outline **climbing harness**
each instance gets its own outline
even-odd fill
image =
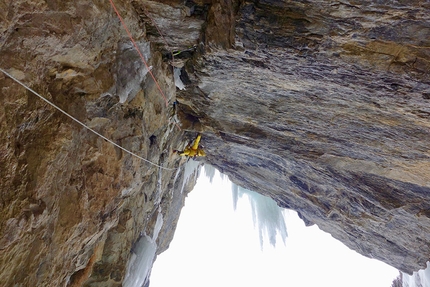
[[[167,168],[150,161],[132,152],[117,144],[111,140],[99,133],[74,117],[66,112],[50,101],[44,97],[39,94],[35,91],[27,86],[23,83],[1,68],[0,67],[0,71],[16,82],[35,95],[53,107],[85,128],[89,130],[95,134],[113,145],[129,154],[138,158],[154,166],[167,170],[176,170],[176,168]]]

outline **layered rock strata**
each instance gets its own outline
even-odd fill
[[[240,3],[235,18],[235,40],[229,49],[214,49],[225,44],[208,41],[211,49],[198,58],[191,59],[182,71],[189,86],[177,96],[185,112],[194,116],[194,127],[205,130],[208,161],[230,177],[237,184],[272,197],[282,206],[297,210],[306,223],[315,224],[361,254],[384,261],[403,271],[410,272],[423,268],[430,257],[430,143],[430,80],[430,45],[429,6],[421,2],[395,3],[388,2],[374,3],[363,1],[333,3],[324,1],[287,2],[271,1],[245,1]]]
[[[237,184],[272,197],[281,206],[297,210],[308,224],[315,224],[363,255],[376,258],[409,273],[423,267],[430,256],[430,129],[430,46],[429,5],[423,2],[361,1],[338,2],[324,1],[149,1],[113,1],[146,58],[166,97],[167,105],[123,29],[109,1],[17,1],[0,2],[0,67],[88,126],[129,150],[165,169],[147,163],[113,146],[37,98],[4,74],[0,74],[1,114],[0,286],[121,286],[133,244],[143,232],[150,237],[160,211],[163,215],[163,226],[158,237],[159,252],[167,249],[187,190],[182,193],[183,163],[171,150],[179,148],[198,131],[205,133],[202,141],[208,155],[205,160],[227,174]],[[178,100],[177,110],[183,129],[175,127],[175,95]],[[184,90],[175,90],[174,69],[181,83],[175,83]]]

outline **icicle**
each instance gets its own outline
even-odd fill
[[[238,191],[238,186],[232,183],[232,195],[233,207],[236,212],[237,209],[237,204],[239,196]]]
[[[216,170],[213,166],[208,164],[204,164],[204,169],[205,175],[208,179],[209,178],[210,183],[214,182],[213,181],[213,179],[215,175]]]
[[[160,209],[158,214],[156,223],[154,229],[152,240],[152,242],[156,242],[157,239],[163,225],[163,216]]]
[[[147,235],[142,236],[136,244],[134,250],[128,263],[127,272],[123,284],[126,287],[139,287],[143,286],[150,272],[155,255],[157,246]]]
[[[181,170],[179,167],[176,171],[175,176],[173,180],[173,186],[175,186],[176,181],[180,173],[180,169]],[[171,189],[171,194],[173,194],[174,190],[174,188]]]
[[[412,275],[405,274],[407,273],[402,273],[402,275],[403,287],[430,287],[430,262],[427,262],[427,267],[426,269],[422,269],[416,272],[415,273],[414,271]]]
[[[263,241],[265,236],[267,236],[271,245],[276,246],[276,236],[279,234],[284,244],[287,237],[287,231],[284,216],[284,209],[279,207],[274,200],[269,197],[260,194],[246,189],[236,185],[237,184],[232,183],[231,187],[232,189],[233,207],[236,211],[239,198],[241,198],[245,195],[248,197],[252,212],[252,219],[255,227],[258,229],[261,247],[263,249]],[[205,164],[204,167],[205,174],[209,179],[211,183],[217,170],[212,166]],[[223,179],[224,174],[220,173]]]
[[[288,236],[284,218],[283,209],[278,206],[274,200],[269,197],[260,194],[246,189],[232,183],[233,202],[234,208],[236,208],[238,199],[242,197],[245,194],[248,198],[251,206],[253,222],[258,229],[261,247],[263,247],[264,235],[268,237],[269,241],[272,246],[276,246],[276,237],[279,233],[285,245],[286,236]]]
[[[243,192],[247,190],[245,189],[239,188],[239,186],[238,186],[232,182],[231,185],[232,190],[233,206],[234,210],[238,209],[237,208],[237,203],[240,197],[241,199],[245,193]],[[255,219],[253,215],[253,219],[254,225],[255,227]]]
[[[184,165],[184,176],[183,183],[181,189],[181,193],[182,193],[185,186],[188,182],[190,177],[197,171],[200,164],[198,161],[190,160]]]

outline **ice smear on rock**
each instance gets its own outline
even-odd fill
[[[161,211],[158,215],[152,238],[144,233],[135,244],[132,250],[132,254],[127,265],[127,270],[123,285],[125,287],[136,287],[147,286],[152,265],[156,254],[157,246],[156,241],[163,224],[163,217]],[[197,172],[200,164],[198,161],[190,160],[184,166],[184,177],[181,192],[182,193],[186,184],[195,172]],[[162,171],[160,167],[158,177],[158,192],[157,196],[161,196],[162,191],[161,188]],[[174,181],[179,174],[179,169],[175,176]],[[159,202],[157,197],[157,202]]]
[[[118,44],[120,52],[118,58],[117,68],[116,91],[120,103],[124,103],[133,99],[141,89],[141,84],[144,80],[147,74],[152,68],[152,66],[148,68],[136,54],[134,46],[128,42]],[[138,42],[137,44],[144,58],[147,60],[151,57],[150,42]]]
[[[270,244],[275,247],[276,245],[276,238],[278,234],[281,236],[284,244],[287,237],[287,230],[284,217],[284,209],[280,208],[273,199],[255,192],[243,188],[232,183],[233,206],[236,211],[238,199],[246,195],[248,198],[251,206],[254,225],[258,228],[261,248],[263,248],[263,240],[265,234],[269,239]]]
[[[185,90],[185,86],[181,79],[180,80],[181,70],[182,69],[174,67],[174,79],[176,87],[181,90]]]
[[[145,234],[137,241],[132,250],[132,254],[129,261],[127,265],[127,272],[123,284],[124,287],[140,287],[146,285],[149,278],[150,273],[157,248],[156,240],[163,224],[163,217],[161,211],[157,217],[156,225],[155,225],[153,237],[152,238]]]
[[[430,262],[427,262],[427,268],[425,269],[419,270],[418,272],[414,272],[413,275],[409,275],[405,273],[402,274],[403,287],[430,287]]]
[[[200,162],[192,160],[189,160],[184,166],[184,178],[183,183],[181,189],[181,194],[183,191],[185,186],[188,182],[191,176],[198,170],[200,163]]]

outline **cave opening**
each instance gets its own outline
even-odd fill
[[[207,165],[200,173],[195,187],[188,196],[180,218],[174,238],[168,250],[158,256],[152,269],[149,286],[153,287],[168,286],[283,286],[391,286],[392,282],[399,274],[398,270],[382,262],[367,258],[351,250],[328,234],[323,232],[316,226],[306,227],[295,211],[281,209],[282,219],[280,219],[278,211],[265,212],[270,215],[266,221],[260,219],[256,208],[252,193],[243,191],[240,187],[234,187],[227,177]],[[283,221],[287,230],[281,229]],[[270,236],[275,236],[275,243]]]

